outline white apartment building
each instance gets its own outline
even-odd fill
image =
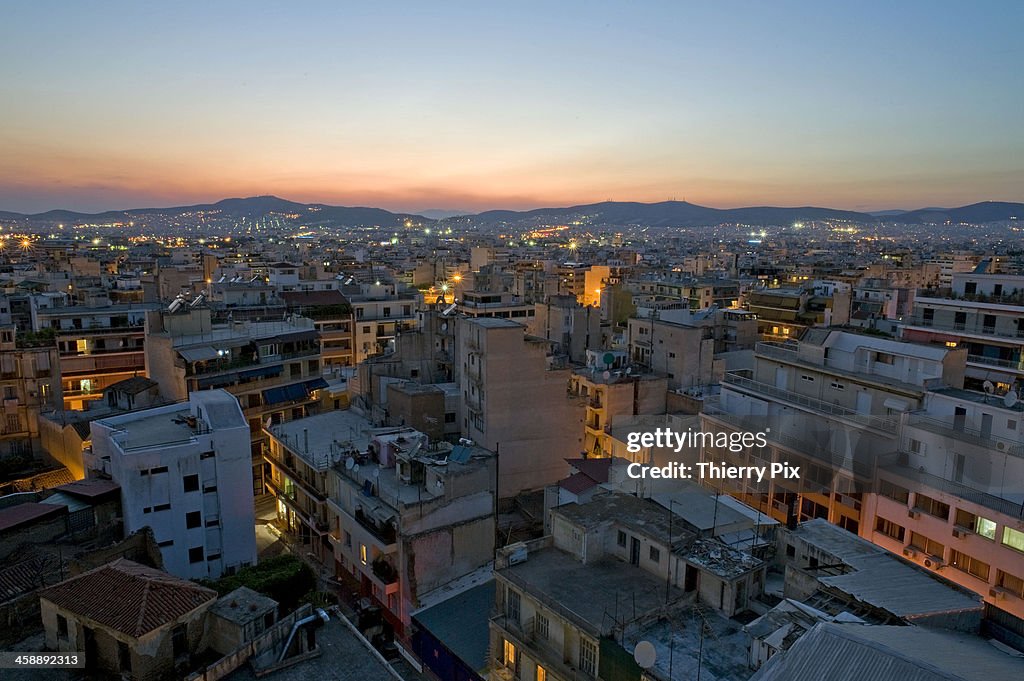
[[[236,398],[223,389],[193,392],[188,401],[98,420],[92,423],[92,452],[87,461],[87,466],[114,479],[121,487],[125,535],[131,534],[147,526],[152,529],[167,572],[186,579],[215,578],[256,562],[256,553],[249,428]]]

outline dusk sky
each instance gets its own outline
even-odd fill
[[[777,2],[509,2],[229,2],[191,3],[6,1],[0,23],[0,209],[31,212],[57,208],[96,210],[206,202],[230,196],[273,194],[294,200],[406,210],[522,208],[606,200],[658,201],[673,198],[713,206],[810,204],[862,210],[960,205],[986,199],[1024,201],[1024,3],[1015,1]]]

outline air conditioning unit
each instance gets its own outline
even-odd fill
[[[952,531],[953,537],[958,538],[963,538],[965,535],[964,531],[957,529],[953,529]]]
[[[915,519],[919,518],[919,512],[914,510],[908,510],[908,518]]]
[[[924,562],[924,566],[930,568],[938,569],[943,568],[945,564],[942,559],[937,557],[932,556],[925,559]]]
[[[909,547],[903,548],[903,555],[909,557],[916,557],[917,553],[915,549]]]
[[[1002,589],[993,587],[994,588],[990,588],[988,593],[990,597],[997,599],[1001,599],[1005,598],[1005,593]]]

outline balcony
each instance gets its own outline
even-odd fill
[[[903,464],[912,455],[902,452],[897,452],[879,458],[879,469],[908,481],[919,483],[917,489],[921,486],[944,493],[1013,518],[1024,519],[1024,504],[999,497],[961,483],[915,469]]]
[[[1003,368],[1015,371],[1024,371],[1024,354],[1020,359],[1014,360],[1008,360],[977,355],[973,355],[969,354],[966,360],[970,363],[981,364],[987,366]]]
[[[861,414],[853,410],[803,395],[733,373],[727,373],[722,381],[726,384],[743,389],[758,396],[769,397],[820,414],[854,422],[860,425],[895,435],[899,422],[894,418]]]
[[[1019,327],[1015,330],[1002,328],[996,326],[986,325],[977,318],[968,322],[944,322],[926,318],[921,315],[911,315],[902,322],[906,326],[913,326],[930,329],[975,335],[990,336],[1017,339],[1024,339],[1024,327]]]
[[[1016,441],[995,436],[989,432],[961,425],[953,424],[921,414],[911,414],[908,419],[907,425],[916,427],[931,432],[985,448],[994,449],[1011,456],[1024,457],[1024,444]]]
[[[572,666],[561,650],[555,650],[548,641],[536,635],[534,618],[522,622],[503,613],[491,616],[490,622],[500,632],[502,637],[514,643],[520,651],[525,652],[557,678],[572,679],[593,679],[593,675],[586,674]],[[495,666],[492,671],[504,670],[513,675],[509,678],[515,678],[513,670],[504,666],[503,659],[495,659]],[[498,655],[502,654],[499,647]]]

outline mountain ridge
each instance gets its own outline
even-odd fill
[[[754,206],[734,208],[712,208],[684,201],[640,202],[605,201],[564,207],[548,207],[525,210],[492,210],[450,218],[484,225],[533,224],[571,219],[584,220],[592,224],[690,227],[729,223],[784,225],[813,220],[841,220],[863,223],[919,224],[952,222],[979,223],[1024,219],[1024,203],[987,201],[951,208],[924,208],[913,210],[861,212],[813,206]],[[309,214],[314,222],[332,222],[347,226],[379,225],[384,226],[399,225],[409,220],[435,222],[435,218],[413,213],[394,212],[379,208],[363,206],[337,206],[321,203],[301,203],[270,195],[226,198],[216,202],[158,208],[138,208],[90,213],[58,209],[32,214],[0,211],[0,217],[7,219],[73,222],[87,220],[129,221],[135,215],[177,215],[200,211],[215,211],[232,217],[258,218],[273,214]]]

